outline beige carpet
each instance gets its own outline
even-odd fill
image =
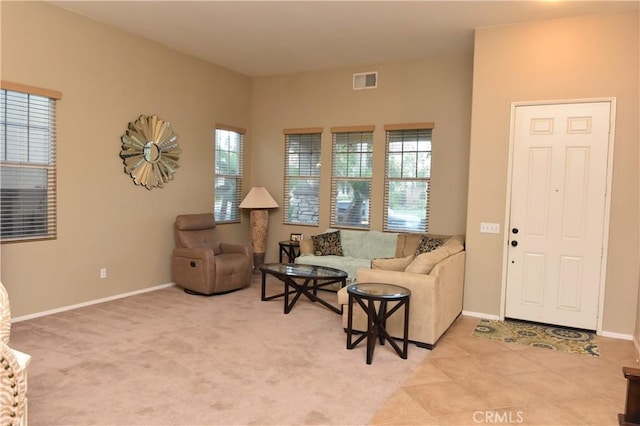
[[[365,344],[351,351],[345,349],[346,337],[341,325],[342,317],[302,298],[289,314],[284,316],[282,298],[261,303],[259,279],[256,275],[251,287],[234,293],[208,298],[187,295],[174,287],[14,324],[12,331],[12,346],[33,356],[29,371],[29,421],[31,425],[270,425],[329,424],[352,425],[367,424],[378,409],[430,352],[410,344],[408,360],[400,359],[389,345],[376,347],[372,366],[365,363]]]

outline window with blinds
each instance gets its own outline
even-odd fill
[[[312,129],[288,129],[284,131],[285,137],[285,155],[284,192],[286,199],[284,207],[284,224],[310,225],[319,225],[319,202],[321,155],[321,135],[322,129],[314,128]]]
[[[371,191],[373,144],[373,126],[365,126],[350,128],[332,128],[333,139],[332,164],[331,227],[342,228],[370,229],[370,212],[369,208]]]
[[[383,231],[406,232],[428,232],[429,193],[431,165],[432,137],[433,123],[418,123],[409,125],[393,125],[385,126],[386,142],[385,189],[384,196]]]
[[[241,201],[242,191],[243,167],[243,148],[244,130],[218,125],[215,131],[215,183],[214,206],[214,215],[217,223],[237,223],[241,221],[239,205]]]
[[[0,93],[0,241],[5,242],[56,238],[57,234],[56,154],[56,100],[62,96],[57,92],[9,83],[3,81]],[[17,87],[17,90],[7,89],[6,86]]]

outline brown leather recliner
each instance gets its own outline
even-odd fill
[[[174,282],[181,287],[188,293],[208,296],[228,292],[249,286],[252,273],[252,249],[250,245],[233,244],[220,242],[216,237],[216,222],[213,214],[208,213],[202,214],[178,215],[174,225],[175,247],[172,257],[172,273]]]

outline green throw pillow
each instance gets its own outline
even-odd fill
[[[343,252],[341,242],[340,231],[325,233],[313,236],[311,238],[313,242],[313,251],[314,255],[318,256],[333,255],[343,256]]]

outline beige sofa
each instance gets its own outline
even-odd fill
[[[418,346],[432,349],[440,338],[460,314],[462,310],[465,257],[464,236],[433,236],[446,238],[445,243],[430,252],[414,255],[422,236],[413,234],[398,234],[395,259],[373,259],[371,269],[363,268],[357,270],[357,283],[378,282],[399,285],[411,290],[409,325],[409,340]],[[387,320],[387,330],[391,336],[399,338],[403,337],[403,312],[397,312]],[[354,304],[353,329],[359,331],[367,331],[367,315],[359,305]],[[346,330],[348,318],[348,295],[346,286],[338,292],[339,304],[343,305],[343,326]]]
[[[332,234],[338,230],[328,228],[324,233],[313,236],[305,237],[300,243],[300,256],[295,259],[295,263],[336,268],[348,273],[347,283],[355,282],[357,270],[361,268],[371,268],[372,259],[394,257],[397,250],[398,233],[392,233],[373,230],[339,230],[342,254],[338,255],[332,254],[320,254],[314,251],[314,245],[313,238]]]

